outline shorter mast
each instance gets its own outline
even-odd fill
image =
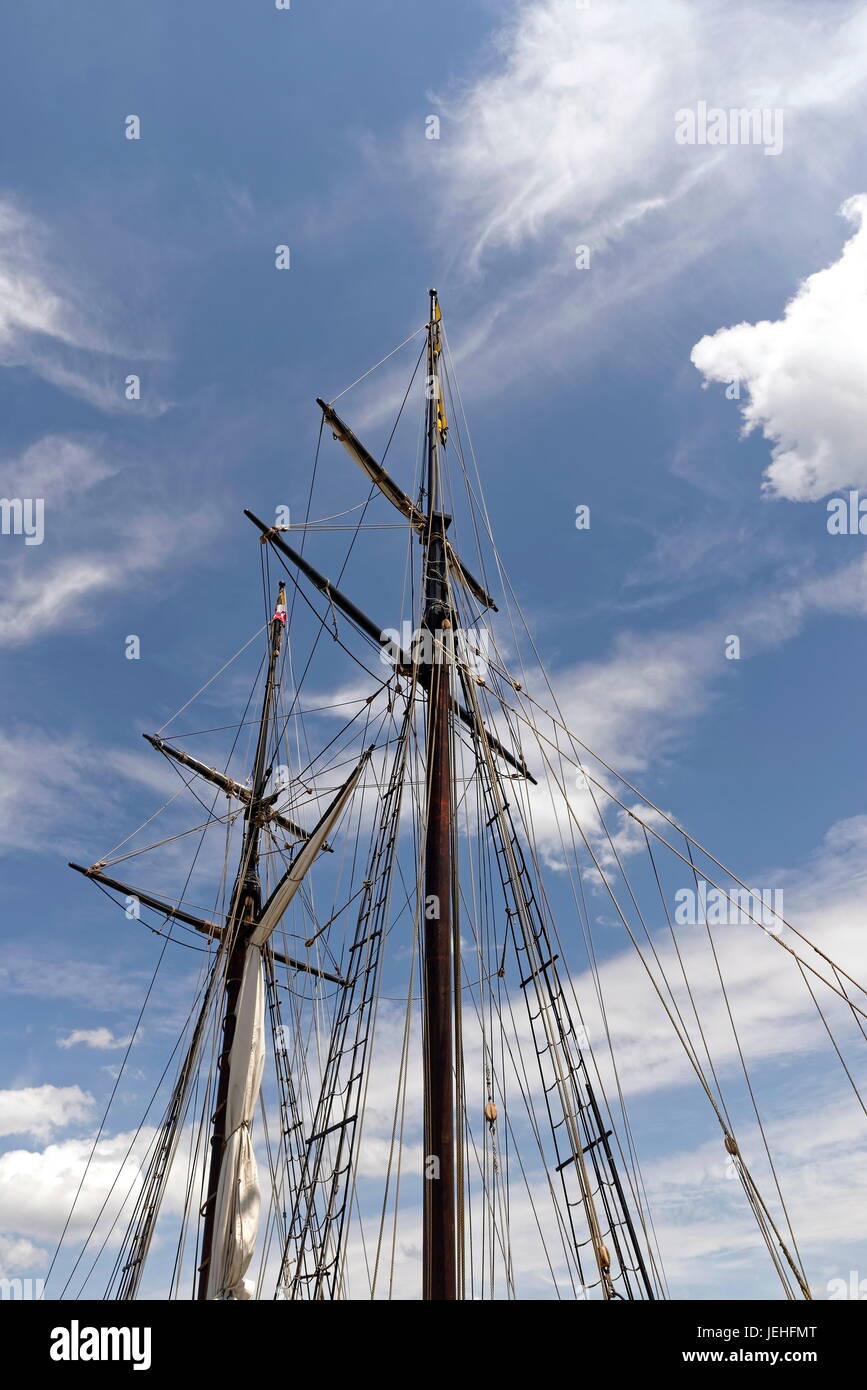
[[[269,656],[252,781],[252,796],[245,813],[245,833],[230,913],[223,936],[227,955],[222,1047],[218,1061],[218,1077],[215,1109],[212,1118],[211,1150],[206,1198],[202,1211],[204,1218],[197,1298],[202,1301],[211,1296],[211,1268],[218,1192],[227,1137],[227,1107],[229,1099],[232,1053],[249,941],[261,903],[261,890],[258,872],[258,849],[261,825],[260,811],[269,771],[266,766],[267,748],[274,702],[277,662],[281,650],[286,617],[285,587],[281,582],[269,632]]]
[[[327,847],[327,839],[358,784],[373,750],[368,748],[299,849],[263,906],[258,869],[259,836],[270,798],[264,796],[271,770],[267,765],[268,742],[275,704],[276,670],[286,620],[285,587],[281,584],[270,632],[270,646],[264,698],[252,780],[253,792],[247,810],[247,824],[232,909],[221,938],[229,955],[225,976],[225,1009],[209,1172],[197,1299],[250,1298],[253,1291],[244,1277],[253,1253],[260,1210],[259,1184],[250,1130],[260,1090],[265,1058],[263,952],[270,949],[269,940],[319,854]]]
[[[368,749],[325,811],[307,843],[299,851],[245,935],[245,955],[228,1070],[230,1075],[225,1116],[225,1143],[217,1188],[207,1298],[249,1298],[252,1292],[244,1276],[253,1253],[258,1226],[260,1202],[258,1178],[250,1131],[260,1090],[264,1063],[264,1013],[263,952],[268,951],[270,960],[277,957],[269,948],[270,939],[358,784],[373,750]]]

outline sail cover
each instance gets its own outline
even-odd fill
[[[235,1031],[230,1056],[230,1082],[227,1101],[225,1146],[216,1198],[216,1220],[210,1265],[208,1295],[210,1299],[250,1299],[254,1292],[253,1282],[244,1278],[253,1254],[260,1212],[260,1190],[250,1131],[261,1082],[264,1063],[264,994],[261,950],[252,945],[247,951],[237,1010]]]

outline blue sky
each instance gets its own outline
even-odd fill
[[[64,867],[69,857],[88,863],[156,808],[165,780],[138,735],[159,726],[262,622],[258,543],[241,510],[303,512],[318,427],[317,394],[331,399],[425,320],[429,284],[438,286],[500,553],[575,731],[750,881],[784,885],[809,934],[828,932],[852,974],[863,973],[865,770],[862,739],[867,583],[863,535],[828,535],[826,499],[866,486],[867,248],[864,142],[867,6],[829,5],[532,0],[519,6],[444,1],[439,5],[328,0],[328,5],[90,3],[84,11],[38,1],[5,18],[0,181],[0,493],[45,498],[44,544],[0,536],[1,847],[4,885],[3,1143],[14,1156],[1,1218],[3,1272],[41,1271],[62,1200],[39,1157],[46,1145],[83,1142],[111,1087],[112,1049],[57,1043],[81,1029],[127,1037],[158,943],[121,923]],[[713,1292],[702,1123],[668,1082],[636,1101],[660,1184],[681,1173],[696,1255],[677,1264],[677,1290]],[[820,1102],[837,1125],[833,1161],[854,1174],[863,1117],[828,1063],[784,1034],[761,1051],[770,1112],[794,1134]],[[674,112],[698,104],[783,110],[784,147],[677,145]],[[803,1201],[816,1289],[867,1261],[852,1207]],[[403,357],[344,399],[346,418],[381,452],[407,376]],[[367,494],[346,455],[329,447],[318,479],[317,516],[352,507]],[[352,569],[352,594],[383,624],[393,556],[386,543]],[[166,965],[162,1034],[148,1034],[143,1070],[157,1066],[192,977],[186,963]],[[45,1184],[44,1218],[20,1228],[13,1215],[22,1174]],[[313,536],[322,569],[337,568],[345,539]],[[750,1291],[775,1297],[770,1275],[749,1264]],[[814,1158],[790,1139],[794,1178]],[[347,677],[329,653],[320,688]],[[274,269],[278,244],[291,246],[291,271]],[[141,661],[123,657],[129,633],[141,636]],[[141,376],[141,400],[124,399],[128,374]],[[724,658],[727,635],[741,636],[741,660]],[[413,465],[393,456],[392,470],[409,487]],[[591,507],[590,530],[575,530],[577,505]],[[124,138],[128,115],[140,116],[141,139]],[[440,117],[440,139],[425,139],[428,116]],[[590,246],[590,267],[576,268],[577,246]]]

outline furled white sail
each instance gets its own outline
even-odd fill
[[[244,1278],[254,1250],[260,1212],[260,1189],[250,1130],[259,1094],[264,1063],[264,997],[261,947],[267,942],[332,830],[356,786],[370,755],[368,750],[331,804],[264,906],[249,941],[236,1013],[236,1026],[230,1054],[230,1077],[226,1119],[226,1137],[216,1198],[214,1234],[208,1281],[208,1299],[250,1299],[254,1294],[253,1284]]]
[[[250,1299],[253,1295],[253,1285],[244,1278],[254,1250],[260,1212],[260,1189],[250,1130],[259,1094],[264,1062],[264,999],[261,950],[251,946],[247,952],[236,1014],[236,1026],[230,1056],[230,1077],[226,1116],[226,1138],[216,1198],[216,1213],[208,1289],[208,1298]]]

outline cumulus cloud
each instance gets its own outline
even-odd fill
[[[22,1273],[30,1271],[37,1273],[46,1268],[48,1260],[45,1251],[26,1238],[10,1237],[0,1234],[0,1277],[21,1277]]]
[[[115,1037],[107,1027],[101,1027],[93,1029],[80,1029],[74,1030],[65,1037],[59,1038],[57,1044],[60,1048],[68,1049],[78,1045],[82,1045],[95,1050],[111,1050],[125,1048],[130,1043],[130,1037]]]
[[[135,1132],[117,1133],[100,1139],[94,1148],[92,1139],[70,1139],[53,1143],[40,1150],[12,1149],[0,1156],[0,1225],[10,1237],[19,1235],[55,1242],[69,1217],[67,1236],[72,1243],[94,1229],[92,1251],[96,1250],[104,1239],[112,1249],[120,1244],[126,1223],[117,1216],[123,1208],[127,1216],[141,1187],[141,1172],[154,1138],[154,1128],[146,1126]],[[161,1210],[173,1217],[184,1210],[186,1198],[186,1174],[183,1162],[173,1167]],[[187,1130],[181,1138],[180,1150],[185,1153],[191,1139]],[[78,1193],[76,1204],[70,1218],[73,1194]],[[200,1168],[194,1181],[202,1181]]]
[[[37,1139],[47,1140],[56,1129],[89,1120],[94,1102],[92,1097],[76,1086],[62,1087],[44,1086],[0,1091],[0,1135],[28,1134]]]
[[[50,1145],[41,1151],[9,1150],[0,1157],[0,1221],[9,1233],[21,1232],[39,1239],[52,1240],[57,1238],[70,1211],[73,1196],[84,1181],[69,1229],[70,1239],[75,1240],[85,1234],[94,1221],[100,1221],[99,1236],[107,1236],[119,1210],[131,1189],[136,1190],[140,1182],[139,1168],[153,1133],[149,1131],[139,1136],[118,1135],[100,1141],[93,1152],[91,1139],[70,1140]]]
[[[840,211],[857,228],[836,262],[806,279],[777,321],[744,322],[703,337],[692,349],[691,360],[708,381],[727,382],[737,378],[749,394],[742,411],[745,433],[759,428],[773,445],[771,466],[766,471],[764,488],[769,494],[795,501],[814,501],[837,489],[867,485],[867,458],[863,445],[867,424],[867,193],[849,199]]]

